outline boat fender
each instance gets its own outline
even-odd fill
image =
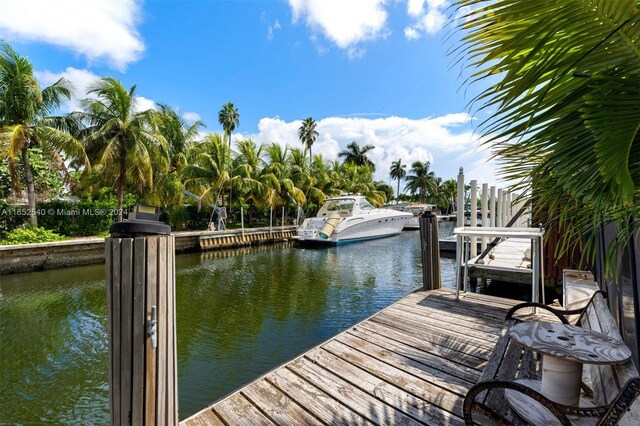
[[[325,222],[318,235],[323,239],[328,239],[333,233],[338,223],[342,220],[341,216],[336,212],[332,212]]]

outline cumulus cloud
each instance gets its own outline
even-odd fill
[[[199,120],[201,120],[201,116],[198,113],[194,112],[186,112],[182,114],[182,115],[185,120],[193,123]]]
[[[85,69],[77,69],[73,67],[67,67],[64,71],[57,73],[46,71],[36,71],[35,75],[41,86],[46,87],[58,81],[59,79],[64,78],[72,84],[74,91],[73,99],[63,102],[60,108],[60,113],[67,113],[81,110],[80,100],[87,98],[95,98],[95,95],[87,93],[91,87],[101,76],[97,75],[89,70]],[[136,111],[143,111],[149,109],[157,109],[156,101],[141,96],[136,96]]]
[[[291,8],[294,23],[303,20],[316,33],[320,33],[337,46],[346,51],[352,57],[361,56],[365,51],[357,46],[363,42],[386,37],[390,33],[386,26],[388,16],[385,7],[387,0],[288,0]]]
[[[376,147],[370,154],[370,159],[377,165],[376,179],[387,180],[390,163],[400,158],[408,164],[414,161],[429,161],[441,170],[457,170],[459,160],[469,165],[473,159],[461,159],[461,154],[474,151],[478,143],[478,139],[468,127],[472,117],[465,113],[456,113],[441,116],[418,119],[399,117],[370,118],[352,117],[330,117],[319,120],[317,127],[319,135],[312,149],[315,154],[322,154],[326,160],[337,159],[339,152],[345,148],[348,143],[355,141],[361,145],[370,144]],[[234,139],[252,138],[256,143],[264,144],[274,142],[285,146],[302,147],[297,134],[302,121],[296,120],[288,122],[279,118],[264,118],[259,121],[257,133],[248,134],[236,133]],[[454,176],[453,172],[442,171],[441,176]]]
[[[137,26],[140,20],[140,0],[66,0],[62,1],[42,0],[23,0],[19,1],[3,1],[0,16],[0,37],[8,40],[44,42],[72,50],[92,61],[103,61],[121,70],[128,64],[140,58],[145,46],[137,30]]]
[[[406,27],[404,30],[405,39],[406,38],[409,40],[413,40],[417,39],[421,37],[421,35],[419,31],[411,27]]]
[[[422,33],[429,34],[434,34],[440,31],[446,23],[447,19],[444,11],[448,5],[447,0],[409,0],[407,4],[407,15],[412,18],[412,26],[405,28],[405,37],[409,40],[418,39]]]

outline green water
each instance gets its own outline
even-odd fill
[[[419,232],[404,232],[400,236],[332,248],[302,249],[286,245],[262,247],[231,252],[212,252],[176,256],[177,330],[180,417],[184,418],[260,375],[387,306],[421,285]],[[98,265],[0,277],[0,423],[108,424],[107,348],[104,265]],[[442,258],[443,284],[452,287],[454,261]]]

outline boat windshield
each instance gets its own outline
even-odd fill
[[[359,203],[359,206],[361,210],[371,210],[375,208],[365,199],[362,199]]]
[[[324,206],[325,210],[330,212],[335,211],[351,211],[354,205],[355,201],[354,199],[341,199],[337,200],[332,200],[328,201],[326,205]]]

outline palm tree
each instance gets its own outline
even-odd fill
[[[375,170],[375,166],[371,160],[367,157],[367,153],[375,148],[373,145],[367,145],[360,147],[357,142],[353,141],[347,145],[346,149],[338,153],[338,157],[344,157],[344,163],[351,163],[355,164],[359,166],[370,166],[374,172]]]
[[[457,195],[457,181],[454,179],[447,179],[439,185],[439,191],[442,195],[443,199],[447,200],[447,213],[453,212]]]
[[[63,99],[71,99],[72,87],[68,81],[61,79],[50,86],[42,89],[35,78],[32,64],[25,58],[16,53],[7,43],[0,43],[0,145],[6,153],[14,194],[19,191],[18,162],[22,162],[26,186],[30,222],[33,226],[37,226],[35,185],[30,160],[30,149],[40,146],[51,152],[58,158],[59,167],[64,168],[64,154],[81,159],[86,158],[81,144],[66,131],[72,128],[70,121],[63,117],[48,116],[59,107]]]
[[[230,150],[222,135],[217,133],[212,135],[207,135],[202,143],[191,146],[187,152],[187,163],[181,173],[185,185],[188,190],[202,197],[202,200],[208,203],[217,204],[217,200],[220,195],[224,193],[225,186],[230,184],[228,171],[231,167]]]
[[[153,170],[166,170],[168,165],[166,140],[157,130],[155,114],[153,110],[137,112],[136,85],[127,90],[116,78],[106,76],[91,86],[88,94],[93,94],[96,98],[89,98],[82,101],[84,112],[75,114],[86,125],[81,134],[85,136],[85,146],[92,162],[104,167],[104,175],[109,179],[115,170],[116,178],[112,181],[117,190],[118,206],[118,221],[122,220],[123,199],[125,188],[130,184],[140,195],[144,194],[146,189],[153,186]]]
[[[229,148],[231,148],[231,138],[232,132],[240,125],[239,119],[240,115],[238,110],[232,102],[227,102],[218,113],[218,120],[223,128],[228,141]]]
[[[418,193],[420,202],[425,202],[427,194],[435,192],[435,180],[436,178],[434,172],[429,171],[430,166],[430,162],[415,161],[411,166],[410,174],[407,175],[406,180],[407,183],[405,189],[409,191],[412,195]]]
[[[503,177],[519,183],[519,189],[535,194],[535,213],[551,221],[557,221],[566,231],[564,249],[576,248],[593,258],[601,223],[623,223],[629,217],[640,217],[640,97],[640,51],[638,47],[638,29],[640,25],[640,6],[636,0],[601,1],[577,0],[570,2],[541,2],[537,0],[506,0],[479,2],[475,0],[457,0],[457,7],[470,11],[459,23],[463,33],[461,51],[476,68],[472,73],[477,80],[490,79],[490,85],[476,98],[481,108],[497,110],[482,126],[486,141],[503,160]],[[640,228],[640,221],[634,220],[623,226],[624,231],[615,243],[624,242]],[[582,244],[585,233],[590,235],[587,244]]]
[[[199,136],[199,129],[204,126],[204,122],[198,121],[188,125],[179,112],[168,106],[159,104],[159,111],[155,114],[159,132],[167,142],[168,150],[168,170],[154,169],[154,186],[149,201],[166,209],[172,213],[180,209],[183,205],[183,186],[181,178],[182,171],[187,164],[187,153],[190,147],[194,145]]]
[[[317,128],[317,124],[312,117],[308,117],[302,121],[302,123],[298,131],[298,136],[301,142],[309,152],[309,163],[311,168],[312,162],[312,146],[319,135],[316,129]]]
[[[400,184],[401,180],[405,178],[407,173],[405,169],[406,169],[406,165],[402,163],[400,158],[398,161],[393,161],[390,170],[390,177],[397,180],[397,187],[396,198],[398,198],[400,194]]]

